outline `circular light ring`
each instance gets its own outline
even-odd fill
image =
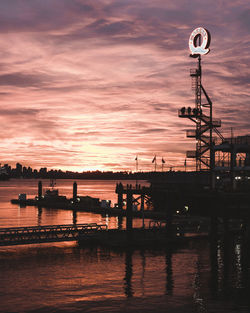
[[[211,36],[210,38],[210,33],[205,29],[201,27],[197,27],[191,34],[189,40],[189,48],[191,52],[192,55],[203,55],[207,54],[210,50],[209,48],[210,42]],[[201,44],[197,46],[196,44],[196,40],[198,35],[202,36],[201,37]]]

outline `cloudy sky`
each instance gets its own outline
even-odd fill
[[[188,40],[191,33],[198,25],[207,28],[211,34],[211,52],[202,58],[203,68],[203,84],[213,102],[215,115],[223,121],[222,133],[227,136],[232,126],[235,135],[250,134],[250,2],[245,0],[94,0],[0,0],[0,140],[1,162],[13,165],[17,162],[36,168],[44,167],[74,170],[135,170],[135,155],[139,157],[139,169],[144,170],[152,169],[152,156],[157,155],[159,167],[162,156],[166,162],[166,166],[183,166],[186,150],[195,149],[194,141],[185,138],[185,130],[194,128],[187,120],[178,118],[177,110],[183,106],[193,106],[194,100],[189,71],[196,66],[196,60],[189,57]]]

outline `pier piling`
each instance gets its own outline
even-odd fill
[[[142,219],[142,228],[146,227],[145,226],[144,219],[144,199],[145,197],[143,193],[141,196],[141,205]]]
[[[123,188],[124,190],[122,183],[120,183],[116,185],[116,192],[118,195],[118,207],[121,211],[123,208]]]
[[[75,181],[73,184],[73,203],[75,204],[77,201],[77,184]]]
[[[133,190],[129,189],[127,191],[127,199],[126,216],[126,229],[127,231],[131,231],[133,227],[132,225],[133,223],[132,218],[133,220],[132,215],[132,191]]]
[[[42,198],[42,181],[39,181],[38,184],[38,200],[41,200]]]

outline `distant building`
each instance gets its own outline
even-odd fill
[[[16,174],[20,176],[22,175],[22,165],[20,163],[16,163]]]

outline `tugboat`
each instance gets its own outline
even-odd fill
[[[50,179],[50,183],[49,187],[51,188],[46,189],[40,201],[40,204],[47,205],[45,204],[52,205],[56,205],[64,203],[64,204],[68,204],[69,201],[67,200],[66,196],[60,196],[59,194],[59,190],[54,188],[56,185],[56,180],[54,179]],[[39,201],[39,199],[40,198],[36,197],[36,200]]]
[[[56,199],[59,197],[59,193],[58,189],[54,189],[54,188],[56,185],[56,180],[54,179],[50,179],[50,188],[45,190],[44,197],[45,200]]]

